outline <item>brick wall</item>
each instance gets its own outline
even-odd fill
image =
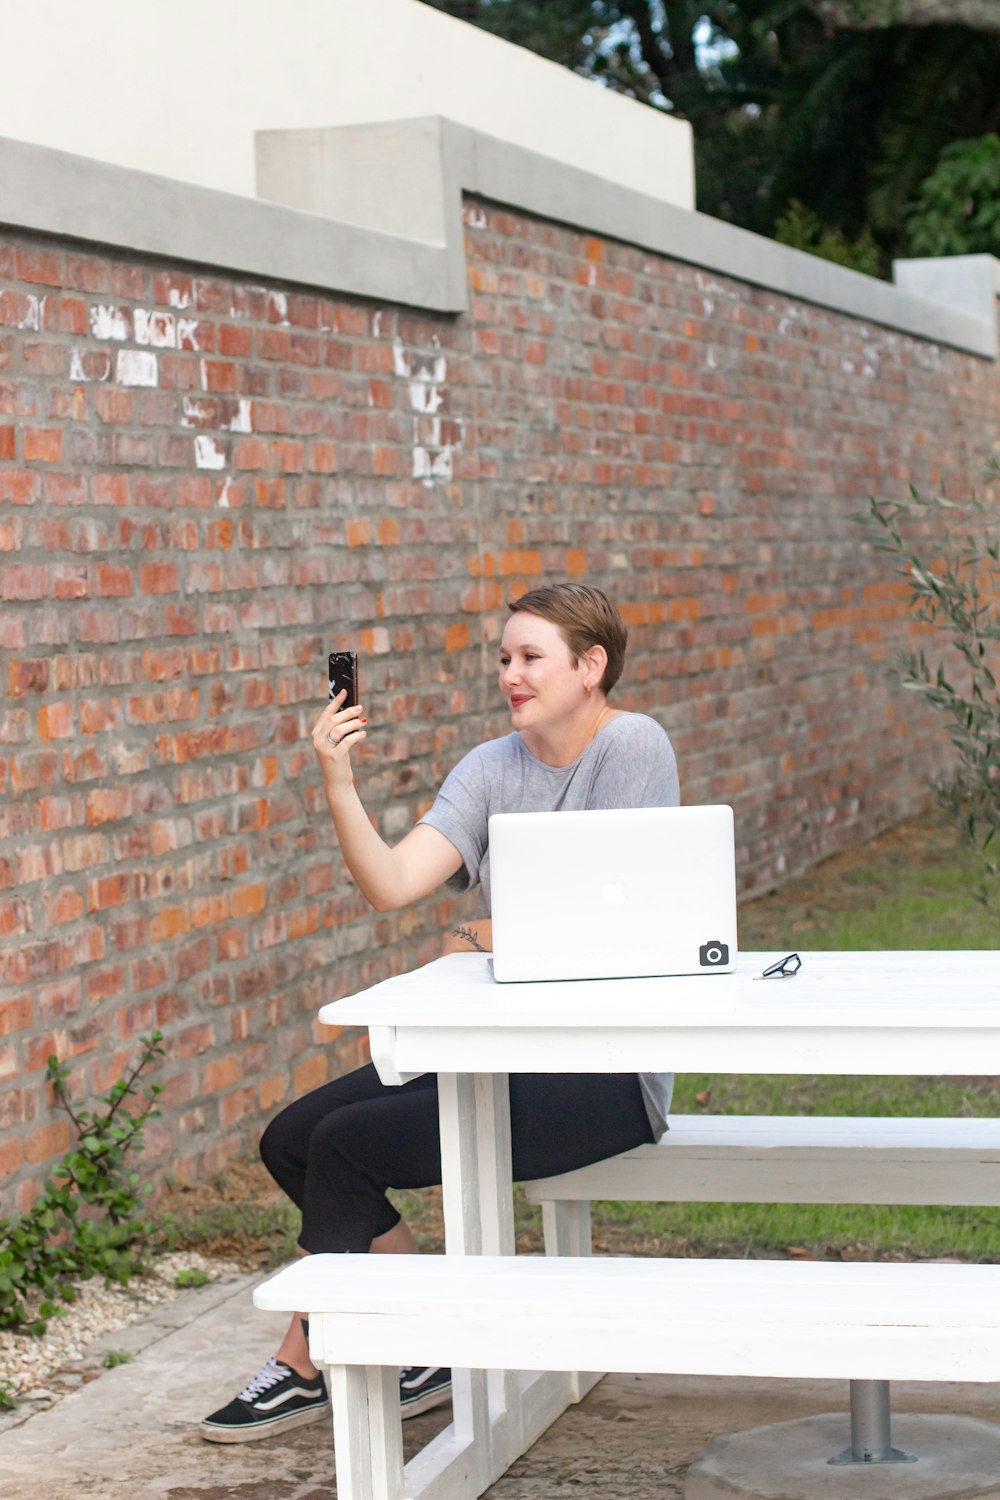
[[[754,893],[921,807],[944,747],[936,727],[885,678],[887,658],[909,631],[901,591],[851,518],[871,491],[902,496],[910,479],[964,493],[997,429],[1000,384],[994,364],[618,244],[469,199],[465,212],[472,304],[466,317],[433,316],[0,230],[0,544],[2,559],[0,770],[0,1161],[5,1212],[22,1205],[69,1135],[41,1085],[48,1054],[74,1059],[79,1090],[108,1087],[145,1030],[165,1031],[163,1117],[148,1134],[153,1169],[205,1174],[253,1146],[269,1111],[363,1056],[358,1036],[334,1037],[314,1021],[318,1004],[436,955],[441,928],[466,909],[444,896],[402,913],[375,917],[352,889],[332,840],[307,731],[323,703],[326,651],[358,647],[370,728],[357,770],[367,806],[389,840],[402,835],[461,752],[505,727],[492,676],[505,599],[544,578],[590,577],[617,597],[631,630],[630,666],[618,702],[660,718],[676,743],[685,800],[735,804],[743,893]]]

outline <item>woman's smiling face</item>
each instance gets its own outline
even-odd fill
[[[517,612],[509,619],[503,632],[499,660],[499,686],[510,707],[515,729],[528,729],[550,724],[576,712],[587,697],[586,684],[588,664],[585,658],[575,663],[561,630],[553,622],[526,612]]]

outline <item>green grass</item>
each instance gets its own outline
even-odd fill
[[[926,841],[886,836],[789,884],[776,894],[742,907],[740,914],[740,946],[749,951],[1000,948],[1000,910],[985,907],[973,897],[981,875],[975,860],[937,820],[930,820]],[[602,1203],[593,1205],[594,1236],[602,1248],[662,1253],[765,1257],[794,1251],[845,1257],[955,1255],[978,1262],[1000,1259],[1000,1209],[973,1208],[709,1204],[682,1205]],[[895,1077],[687,1075],[678,1078],[672,1107],[675,1113],[780,1114],[991,1117],[997,1113],[1000,1093],[996,1080]]]
[[[298,1209],[285,1200],[262,1202],[243,1199],[236,1201],[220,1201],[200,1207],[195,1214],[182,1209],[173,1213],[171,1221],[171,1241],[186,1249],[203,1248],[210,1253],[223,1255],[251,1253],[253,1259],[263,1270],[284,1264],[294,1257],[302,1220]]]

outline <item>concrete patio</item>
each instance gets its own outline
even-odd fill
[[[108,1336],[90,1354],[97,1365],[105,1347],[132,1351],[133,1361],[105,1372],[33,1416],[23,1407],[0,1428],[0,1466],[5,1500],[280,1500],[332,1500],[336,1487],[329,1428],[321,1422],[262,1443],[225,1447],[204,1443],[195,1431],[198,1419],[233,1394],[273,1350],[281,1320],[253,1311],[250,1302],[253,1275],[188,1291],[144,1321]],[[847,1441],[847,1388],[835,1383],[635,1376],[607,1377],[580,1406],[569,1410],[488,1493],[491,1500],[614,1500],[680,1500],[687,1465],[719,1434],[824,1412],[843,1412]],[[892,1398],[895,1413],[954,1413],[1000,1423],[1000,1390],[990,1385],[895,1385]],[[448,1417],[444,1410],[410,1421],[404,1429],[409,1452],[424,1444]]]

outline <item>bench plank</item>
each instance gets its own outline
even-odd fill
[[[597,1201],[866,1203],[989,1206],[1000,1204],[1000,1119],[963,1119],[736,1116],[676,1116],[662,1140],[574,1171],[524,1184],[528,1201],[537,1203]]]
[[[319,1256],[302,1259],[256,1290],[254,1300],[261,1308],[308,1311],[312,1357],[325,1363],[396,1365],[413,1362],[483,1369],[590,1369],[687,1374],[890,1380],[1000,1380],[1000,1269],[992,1266],[774,1261],[639,1260],[628,1258],[393,1257],[391,1268],[382,1257]]]

